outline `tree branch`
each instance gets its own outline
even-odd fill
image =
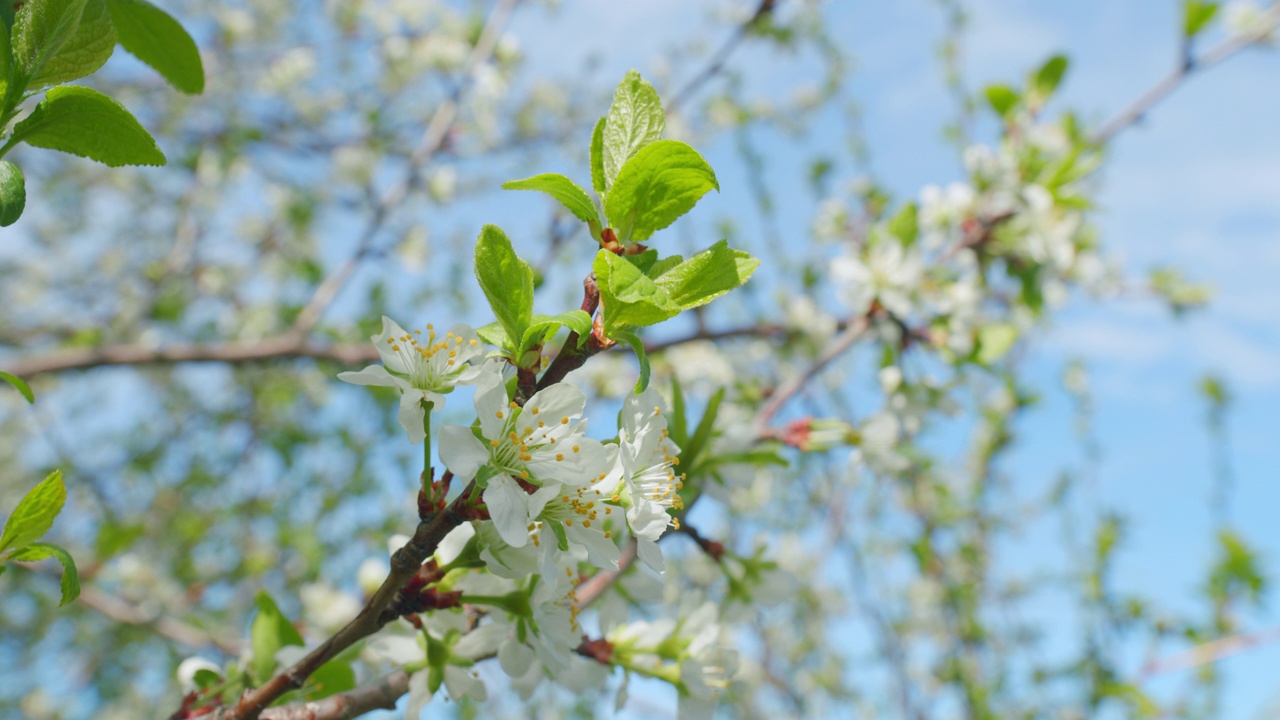
[[[1181,58],[1177,67],[1119,113],[1101,126],[1094,134],[1092,138],[1095,143],[1104,144],[1122,130],[1142,120],[1151,109],[1181,85],[1196,72],[1206,70],[1224,61],[1246,48],[1259,42],[1280,23],[1280,4],[1272,4],[1264,11],[1267,22],[1256,33],[1245,35],[1229,37],[1198,56]]]

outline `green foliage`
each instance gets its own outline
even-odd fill
[[[714,172],[701,156],[685,143],[663,139],[643,147],[619,171],[605,200],[605,211],[610,223],[620,230],[620,239],[639,241],[666,227],[693,208],[697,201],[710,190],[719,188]]]
[[[11,90],[24,91],[31,81],[39,76],[48,61],[53,58],[66,41],[74,37],[87,0],[28,0],[16,14],[12,35],[12,50],[15,74]]]
[[[665,116],[660,99],[655,89],[633,70],[628,72],[615,91],[615,98],[601,130],[602,138],[602,157],[601,164],[603,181],[597,189],[602,187],[612,193],[618,177],[627,163],[644,148],[659,139],[665,127]],[[594,157],[596,144],[593,136],[592,148]]]
[[[28,117],[16,126],[5,150],[20,142],[39,147],[61,151],[89,158],[113,167],[128,165],[162,165],[167,161],[150,135],[124,107],[109,97],[89,88],[80,86],[66,86],[51,89]]]
[[[287,646],[303,646],[305,643],[300,633],[284,616],[273,599],[264,591],[259,591],[255,601],[258,611],[252,623],[250,631],[252,654],[250,667],[253,675],[260,683],[271,677],[277,663],[275,656],[280,649]]]
[[[607,118],[601,118],[594,127],[589,150],[589,158],[593,189],[602,197],[606,191],[603,155],[604,133]]]
[[[640,367],[639,377],[634,388],[634,393],[641,393],[648,387],[651,376],[651,365],[646,353],[643,342],[634,333],[624,330],[618,330],[615,335],[615,339],[625,343],[632,349],[636,356]]]
[[[19,391],[28,403],[34,403],[34,396],[30,388],[26,382],[15,375],[4,371],[0,371],[0,379],[2,379]]]
[[[1183,32],[1185,37],[1192,38],[1199,34],[1216,16],[1220,8],[1220,2],[1203,2],[1199,0],[1184,0],[1183,9]]]
[[[87,76],[99,69],[112,55],[117,39],[117,31],[107,10],[107,0],[86,0],[74,32],[43,64],[28,84],[29,89],[61,84]]]
[[[17,166],[7,161],[0,161],[0,227],[7,227],[17,221],[25,208],[26,193],[24,175]]]
[[[1018,337],[1017,327],[1007,323],[996,323],[982,326],[979,330],[977,349],[977,361],[983,365],[991,365],[1006,355],[1013,347]]]
[[[60,471],[54,471],[24,496],[5,523],[3,533],[0,537],[0,563],[13,562],[33,562],[48,558],[55,558],[62,565],[61,592],[61,606],[69,603],[79,595],[80,589],[77,570],[72,558],[62,547],[49,543],[37,542],[52,526],[54,520],[60,512],[66,500],[66,491]]]
[[[106,0],[111,19],[118,33],[121,46],[161,74],[173,87],[187,94],[199,94],[204,90],[205,76],[199,52],[193,39],[175,19],[159,8],[145,0]]]
[[[1021,96],[1009,86],[1000,84],[988,86],[985,90],[985,96],[989,105],[998,115],[1007,119],[1021,101]]]
[[[534,176],[526,179],[504,182],[502,188],[510,190],[534,190],[547,193],[557,200],[574,215],[591,226],[593,236],[598,235],[600,219],[595,205],[585,191],[564,175],[548,173]]]
[[[533,272],[530,266],[517,256],[510,241],[499,227],[487,224],[482,230],[476,244],[474,267],[475,274],[495,316],[509,339],[523,338],[532,321],[533,291]]]
[[[651,271],[655,278],[656,285],[665,291],[676,305],[685,310],[703,305],[744,284],[749,280],[761,263],[745,252],[728,248],[728,240],[722,240],[709,248],[670,268],[658,267]]]
[[[918,209],[914,202],[907,202],[888,222],[887,227],[888,231],[902,241],[903,245],[908,247],[915,243],[919,234]]]
[[[614,338],[617,332],[629,326],[649,326],[671,318],[680,312],[681,308],[666,291],[632,264],[610,251],[602,249],[598,252],[593,266],[602,301],[604,332],[607,337]]]
[[[1057,89],[1068,67],[1068,60],[1066,56],[1060,55],[1055,55],[1048,60],[1034,73],[1029,84],[1030,95],[1036,99],[1036,106],[1042,105]]]

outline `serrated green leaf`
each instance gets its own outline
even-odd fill
[[[24,496],[5,523],[3,533],[0,537],[0,552],[13,548],[25,546],[39,539],[48,531],[65,503],[66,491],[60,471],[55,470]]]
[[[638,360],[640,370],[638,380],[634,388],[633,392],[637,394],[642,393],[649,385],[651,374],[650,362],[645,352],[644,345],[638,336],[628,331],[619,331],[615,337],[619,341],[624,342],[632,348]]]
[[[475,255],[475,275],[497,319],[510,339],[522,338],[531,321],[534,289],[533,272],[529,265],[518,257],[510,241],[499,227],[492,225],[485,225],[477,241]]]
[[[2,23],[7,35],[11,33],[15,20],[15,9],[12,2],[0,2],[0,23]]]
[[[658,287],[666,290],[672,301],[682,309],[688,309],[705,304],[745,283],[759,266],[760,261],[741,251],[729,249],[727,240],[723,240],[665,272],[654,280]]]
[[[99,69],[112,55],[117,39],[117,33],[107,9],[106,0],[87,0],[74,33],[63,42],[54,54],[48,57],[28,85],[29,90],[61,84],[87,76]]]
[[[902,241],[903,245],[908,247],[915,243],[919,233],[918,210],[915,202],[907,202],[887,224],[888,231]]]
[[[1068,58],[1063,55],[1055,55],[1045,62],[1034,75],[1032,82],[1033,90],[1042,102],[1053,94],[1059,85],[1068,67]]]
[[[17,376],[4,371],[0,371],[0,379],[2,379],[16,389],[27,401],[30,405],[34,403],[34,396],[28,384],[23,380]]]
[[[188,94],[199,94],[204,90],[205,76],[199,51],[194,41],[178,21],[156,6],[144,0],[107,0],[111,18],[117,28],[120,44],[129,52],[161,74],[176,89]]]
[[[476,328],[476,332],[480,339],[488,344],[513,352],[516,350],[515,346],[499,322],[495,322]]]
[[[646,275],[652,279],[656,279],[684,262],[683,256],[679,255],[672,255],[655,262],[652,267],[647,270]]]
[[[11,44],[11,30],[14,11],[10,2],[0,2],[0,53],[0,98],[4,97],[7,91],[11,68],[13,60]],[[3,17],[7,11],[8,18]]]
[[[997,361],[1010,351],[1017,339],[1017,330],[1013,325],[1001,323],[983,326],[979,331],[978,338],[978,361],[984,365],[989,365]]]
[[[689,145],[673,140],[661,140],[648,145],[641,150],[622,168],[605,200],[606,215],[612,226],[620,230],[620,239],[639,241],[666,227],[693,208],[708,191],[719,188],[714,172],[702,157]]]
[[[647,249],[643,253],[623,255],[623,258],[639,269],[644,274],[649,275],[651,269],[658,260],[658,254],[656,250],[652,249]]]
[[[1184,5],[1184,35],[1188,38],[1194,37],[1201,32],[1216,15],[1220,7],[1218,2],[1201,2],[1197,0],[1185,0]]]
[[[590,333],[591,325],[591,317],[581,310],[573,310],[556,316],[534,315],[529,326],[522,339],[521,344],[516,354],[516,358],[521,358],[535,346],[541,343],[561,327],[568,327],[580,336],[584,336]]]
[[[11,225],[19,219],[25,207],[25,178],[19,167],[7,161],[0,161],[0,227],[6,227]]]
[[[615,333],[629,326],[646,326],[655,324],[674,316],[680,312],[680,308],[665,291],[633,265],[609,251],[601,249],[597,254],[593,267],[602,301],[604,330],[607,337],[613,338]]]
[[[567,209],[581,220],[590,224],[600,222],[595,205],[585,191],[564,175],[548,173],[519,180],[509,181],[502,184],[502,189],[515,190],[532,190],[544,192],[556,199]]]
[[[23,562],[31,562],[53,557],[62,565],[62,574],[60,583],[61,595],[60,607],[77,598],[80,593],[80,586],[77,570],[73,559],[67,551],[58,545],[49,543],[33,542],[15,550],[9,555],[8,560]]]
[[[643,148],[659,139],[665,127],[665,116],[660,99],[655,89],[647,82],[643,80],[637,71],[633,70],[628,72],[615,91],[614,101],[606,118],[602,134],[602,167],[604,187],[611,191],[620,172],[627,162]]]
[[[1021,95],[1006,85],[990,85],[985,90],[985,96],[989,104],[996,113],[1002,117],[1007,117],[1021,100]]]
[[[291,645],[302,646],[304,642],[299,632],[283,615],[274,601],[266,592],[260,590],[254,600],[258,610],[251,626],[251,646],[253,652],[251,666],[255,678],[260,682],[270,678],[276,665],[275,654],[283,647]]]
[[[589,150],[589,158],[593,188],[599,196],[603,196],[605,191],[605,184],[603,160],[603,133],[607,118],[601,117],[593,129]]]
[[[24,91],[29,81],[40,73],[44,65],[76,31],[87,0],[28,0],[15,15],[11,41],[16,80]]]
[[[89,158],[113,167],[125,165],[163,165],[167,161],[150,135],[122,105],[105,95],[89,88],[80,86],[64,86],[50,89],[30,115],[16,126],[6,148],[22,141],[33,146],[62,151]]]

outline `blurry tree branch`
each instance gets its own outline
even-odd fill
[[[1208,69],[1228,59],[1244,49],[1261,41],[1280,24],[1280,3],[1269,5],[1265,11],[1266,22],[1255,33],[1231,36],[1198,55],[1185,52],[1176,68],[1120,112],[1101,126],[1092,137],[1094,142],[1102,144],[1124,129],[1143,120],[1148,112],[1194,74]]]

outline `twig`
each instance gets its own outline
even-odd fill
[[[1144,666],[1141,672],[1141,679],[1146,679],[1155,675],[1183,670],[1217,662],[1226,658],[1257,647],[1280,642],[1280,627],[1274,627],[1265,630],[1235,635],[1214,640],[1166,657],[1153,659]]]
[[[729,57],[737,47],[747,36],[751,29],[772,12],[777,4],[777,0],[762,0],[750,18],[737,27],[732,35],[718,50],[707,65],[684,85],[668,103],[665,109],[669,114],[689,100],[700,87],[722,71]]]
[[[795,396],[819,373],[831,362],[852,347],[864,334],[870,326],[867,317],[860,317],[848,323],[844,330],[838,334],[828,346],[809,367],[773,392],[755,418],[754,425],[757,435],[765,435],[769,423],[785,404]]]
[[[1094,133],[1092,140],[1098,144],[1103,144],[1120,131],[1143,119],[1150,110],[1196,72],[1206,70],[1224,61],[1244,49],[1260,41],[1280,23],[1280,4],[1273,4],[1264,11],[1266,21],[1256,33],[1229,37],[1195,58],[1188,54],[1182,58],[1176,68],[1122,111],[1105,123]]]
[[[90,585],[83,585],[77,602],[96,611],[118,623],[151,627],[160,635],[192,648],[199,648],[212,645],[231,656],[238,656],[245,646],[241,640],[220,637],[198,627],[168,616],[151,613],[122,599],[102,591]]]
[[[443,146],[457,116],[461,98],[477,68],[487,60],[493,51],[517,0],[499,0],[465,62],[459,82],[450,97],[437,107],[430,120],[419,143],[410,155],[408,169],[403,179],[386,193],[378,203],[351,256],[319,285],[296,319],[291,332],[299,338],[305,337],[350,279],[360,264],[371,251],[374,238],[392,212],[403,202],[420,181],[422,169]]]

